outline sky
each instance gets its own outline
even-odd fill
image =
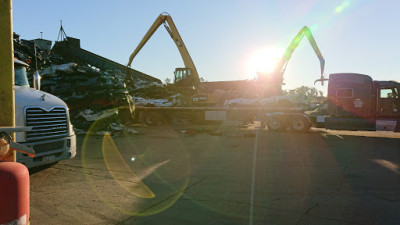
[[[167,12],[171,15],[201,77],[207,81],[239,80],[255,78],[254,71],[264,66],[252,63],[260,52],[273,52],[273,60],[282,55],[294,37],[304,25],[310,28],[326,62],[325,73],[326,78],[332,73],[348,72],[363,73],[371,76],[376,80],[400,80],[398,57],[400,34],[400,1],[392,0],[274,0],[150,0],[146,1],[126,0],[115,1],[93,0],[79,1],[75,0],[63,1],[46,0],[26,1],[13,1],[13,30],[25,40],[39,38],[43,31],[43,39],[57,40],[61,19],[67,35],[81,39],[81,47],[87,50],[125,65],[128,63],[129,57],[160,13]],[[173,72],[176,67],[184,67],[180,54],[164,27],[161,25],[133,61],[132,68],[153,76],[163,81],[167,78],[173,80]],[[303,85],[314,86],[314,81],[320,77],[320,68],[318,59],[305,37],[290,59],[284,77],[285,89],[292,89]],[[316,84],[316,88],[326,92],[327,86]],[[268,60],[256,59],[260,62],[265,61],[266,65],[271,64],[271,56]]]

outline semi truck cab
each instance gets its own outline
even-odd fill
[[[383,130],[400,131],[400,83],[393,81],[375,81],[368,75],[353,73],[339,73],[335,74],[331,74],[329,78],[328,93],[328,107],[325,128],[330,129],[355,130]]]
[[[27,76],[26,68],[29,66],[20,60],[14,59],[15,83],[15,122],[16,126],[24,126],[33,127],[29,132],[16,132],[16,142],[32,147],[36,153],[34,159],[25,154],[17,152],[17,161],[25,165],[29,168],[57,162],[61,160],[69,159],[75,157],[76,153],[76,138],[69,116],[68,108],[65,102],[53,95],[30,87]],[[40,88],[40,80],[38,79],[35,86]]]

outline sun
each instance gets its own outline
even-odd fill
[[[276,47],[264,47],[266,48],[259,49],[253,52],[248,61],[247,68],[247,77],[250,79],[256,78],[257,72],[262,73],[269,73],[273,72],[283,53],[283,49]]]

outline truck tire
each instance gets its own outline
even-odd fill
[[[306,119],[301,117],[295,117],[291,118],[291,129],[296,132],[303,132],[307,131],[310,127],[310,125]]]
[[[150,126],[154,126],[158,125],[160,121],[159,122],[159,117],[157,113],[151,112],[147,112],[145,115],[144,121],[145,123],[146,124]]]
[[[267,126],[268,130],[275,132],[278,131],[282,131],[286,130],[287,126],[286,125],[284,122],[284,120],[278,117],[275,116],[270,118],[267,121]]]

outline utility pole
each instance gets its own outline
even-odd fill
[[[13,42],[12,19],[12,5],[11,0],[0,0],[0,60],[0,120],[0,126],[15,126],[15,111],[14,86],[14,81]],[[14,151],[10,151],[5,155],[0,157],[0,161],[10,161],[15,162],[16,160]],[[15,134],[13,138],[15,140]]]
[[[0,155],[0,224],[18,224],[25,225],[29,224],[30,213],[29,209],[30,205],[29,196],[29,173],[27,168],[23,165],[16,162],[16,156],[15,151],[6,149],[5,154]],[[13,42],[12,19],[12,0],[0,0],[0,87],[0,127],[15,127],[15,108],[14,85],[14,55]],[[8,144],[12,145],[10,139]],[[15,134],[13,138],[15,141]]]

